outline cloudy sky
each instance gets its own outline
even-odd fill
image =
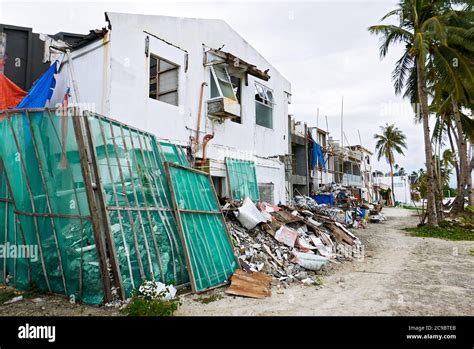
[[[401,48],[394,48],[382,62],[378,57],[378,38],[369,34],[366,27],[378,23],[382,16],[395,7],[396,1],[391,0],[309,1],[302,2],[270,1],[261,2],[247,1],[213,3],[209,2],[125,1],[82,2],[65,0],[60,2],[28,1],[17,0],[11,1],[0,0],[0,23],[31,27],[37,32],[53,34],[60,31],[86,33],[91,29],[105,26],[104,12],[108,11],[204,18],[218,18],[226,21],[273,64],[291,83],[293,93],[291,111],[297,119],[316,125],[316,112],[319,107],[319,127],[326,128],[326,115],[330,131],[335,139],[340,139],[341,96],[344,96],[344,132],[349,144],[359,144],[359,130],[363,145],[373,151],[375,144],[373,136],[384,123],[394,123],[406,133],[408,149],[405,157],[397,157],[397,162],[409,172],[424,167],[423,142],[421,125],[414,124],[409,102],[395,95],[391,79],[391,72],[395,62],[400,55]],[[374,162],[380,170],[387,171],[388,167],[384,160],[378,163]]]

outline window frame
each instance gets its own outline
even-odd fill
[[[235,93],[233,89],[233,85],[228,71],[226,66],[224,64],[220,63],[221,64],[214,64],[210,66],[210,78],[212,78],[213,79],[218,91],[219,95],[220,96],[214,97],[210,97],[210,99],[221,98],[227,98],[232,99],[237,102],[239,102]],[[230,90],[232,91],[233,98],[224,95],[221,86],[219,82],[220,81],[215,71],[215,66],[216,66],[219,65],[224,69],[224,73],[226,74],[227,79],[226,84],[227,82],[230,86]]]
[[[179,91],[179,87],[180,65],[177,64],[150,52],[149,69],[149,98],[160,102],[175,106],[179,106],[180,100]],[[160,93],[159,85],[159,81],[160,75],[172,71],[176,71],[177,76],[176,83],[176,88],[171,90],[165,91],[164,93]],[[156,77],[155,75],[156,83],[156,97],[152,97],[150,89],[152,77],[151,74],[151,59],[155,59],[157,63],[156,70]],[[163,101],[159,99],[162,96],[167,95],[172,93],[176,93],[177,98],[176,99],[176,104]],[[160,71],[159,66],[160,68],[160,61],[166,62],[168,64],[174,67]]]
[[[255,103],[258,103],[270,109],[271,111],[271,127],[268,127],[264,125],[262,125],[257,122],[257,108],[255,108],[255,121],[256,125],[267,128],[273,130],[273,111],[275,103],[274,100],[274,90],[269,87],[262,84],[256,81],[255,82],[255,91],[254,96]],[[264,102],[258,101],[256,97],[257,93]],[[270,98],[269,100],[267,92],[270,92]],[[263,91],[259,92],[259,87]]]

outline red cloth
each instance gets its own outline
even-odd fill
[[[4,110],[10,108],[15,108],[27,93],[20,88],[3,74],[0,74],[0,110]]]

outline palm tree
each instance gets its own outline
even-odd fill
[[[462,108],[469,109],[474,97],[473,75],[474,77],[474,37],[471,30],[474,26],[474,13],[471,6],[466,6],[463,11],[450,11],[445,16],[448,46],[452,49],[447,56],[452,55],[451,62],[437,62],[438,70],[443,71],[440,75],[434,68],[432,73],[433,87],[433,100],[430,107],[437,117],[432,139],[440,144],[444,136],[448,136],[450,148],[454,156],[453,166],[456,170],[457,194],[451,212],[455,214],[464,210],[464,194],[467,189],[470,202],[474,203],[474,196],[472,192],[471,168],[469,166],[467,140],[474,141],[474,121],[469,116],[462,112]],[[452,70],[461,70],[460,74],[450,74]],[[447,80],[442,77],[451,76]]]
[[[392,204],[395,204],[394,186],[394,182],[393,177],[394,176],[395,152],[404,156],[403,149],[404,147],[406,150],[406,137],[402,131],[395,127],[395,124],[386,124],[385,126],[381,126],[381,134],[375,134],[374,137],[376,140],[376,147],[377,159],[379,160],[383,157],[386,159],[390,166],[391,183],[392,199]]]
[[[438,191],[434,178],[434,167],[432,153],[431,135],[429,125],[429,115],[428,96],[431,85],[430,76],[435,75],[439,80],[460,82],[460,72],[468,70],[466,62],[448,44],[448,33],[445,16],[453,12],[451,1],[441,0],[401,0],[397,8],[391,11],[383,17],[382,21],[390,17],[398,16],[398,25],[377,25],[369,27],[370,32],[381,36],[380,54],[381,58],[386,57],[389,47],[393,44],[401,43],[406,46],[403,55],[397,62],[392,75],[394,81],[395,93],[400,94],[405,89],[404,96],[409,98],[420,109],[423,128],[426,166],[427,192],[427,203],[428,225],[438,225],[438,214],[440,205],[435,200],[435,195]],[[457,64],[464,68],[456,70],[447,68],[446,63],[452,62],[455,57]],[[459,6],[462,1],[452,1]],[[465,31],[459,36],[466,37]]]

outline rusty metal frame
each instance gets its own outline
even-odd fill
[[[120,266],[118,262],[117,254],[110,227],[111,227],[109,216],[107,212],[102,179],[98,165],[99,164],[96,149],[93,142],[92,131],[89,118],[91,113],[85,111],[83,115],[84,126],[86,133],[89,155],[91,159],[92,170],[97,188],[95,192],[97,196],[97,203],[99,210],[99,215],[105,237],[108,255],[114,279],[114,285],[117,289],[119,295],[121,299],[126,299],[125,292],[123,286],[123,281],[120,272]]]
[[[15,212],[16,208],[16,204],[13,198],[13,195],[9,181],[6,171],[4,171],[4,164],[2,159],[0,157],[0,170],[3,170],[5,178],[6,186],[10,197],[14,212],[13,216],[14,218],[14,225],[13,223],[14,231],[15,244],[16,246],[17,226],[20,228],[20,233],[21,239],[23,244],[26,245],[26,242],[24,238],[23,228],[17,214]],[[31,276],[31,271],[30,262],[27,258],[28,272],[28,281],[30,282],[32,281]],[[16,259],[14,259],[14,285],[16,288]],[[8,227],[6,227],[5,234],[7,231]],[[5,261],[6,263],[6,258]]]
[[[167,216],[162,211],[171,212],[175,220],[175,225],[179,236],[179,231],[177,226],[176,217],[172,208],[173,206],[172,202],[168,202],[168,198],[165,194],[164,198],[166,202],[166,208],[160,195],[158,195],[159,205],[155,196],[154,191],[150,183],[150,187],[154,202],[156,207],[160,207],[158,211],[160,217],[165,224],[165,231],[169,240],[173,259],[173,271],[175,279],[177,279],[174,249],[176,248],[178,260],[180,267],[181,280],[184,280],[184,272],[186,265],[181,258],[178,247],[178,243],[173,233],[173,229]],[[145,141],[146,135],[140,131],[137,132],[144,138],[144,143],[149,164],[153,165],[153,162],[150,156],[151,152],[148,148],[147,144]],[[155,143],[159,153],[154,155],[159,156],[163,154],[163,151],[159,143],[154,136],[149,135],[149,140]],[[166,191],[163,182],[161,174],[160,176],[156,176],[159,180],[160,188],[158,188],[158,183],[154,181],[158,193]],[[155,169],[159,169],[158,160],[157,162],[156,156],[153,156]],[[140,147],[143,157],[145,153],[141,142],[141,138],[139,138],[140,143]],[[155,175],[152,177],[155,181]]]
[[[102,238],[100,220],[93,187],[91,172],[89,166],[89,161],[85,143],[85,138],[81,120],[84,117],[79,113],[73,113],[72,118],[80,158],[81,170],[83,174],[84,182],[86,193],[89,203],[90,212],[92,220],[93,231],[99,263],[106,301],[112,300],[112,287],[108,272],[107,261],[106,247]]]
[[[197,289],[194,272],[190,257],[189,247],[185,236],[185,232],[182,221],[181,212],[200,214],[204,213],[211,215],[220,215],[223,224],[227,239],[233,251],[233,245],[224,216],[221,209],[215,189],[212,183],[212,179],[211,175],[205,172],[173,163],[165,162],[164,165],[166,174],[169,184],[175,213],[178,226],[179,233],[182,243],[188,267],[188,271],[193,292],[200,293],[228,284],[228,280],[220,284],[209,287],[204,289],[198,290]],[[186,209],[180,209],[178,204],[175,190],[171,175],[170,167],[178,168],[201,175],[205,176],[208,178],[212,192],[217,204],[217,211],[209,211]],[[238,258],[232,250],[237,267],[239,267]]]
[[[55,243],[59,269],[61,276],[66,297],[68,295],[68,291],[67,284],[65,279],[64,270],[61,253],[58,240],[56,224],[54,219],[48,190],[48,186],[44,175],[40,157],[40,149],[37,144],[42,140],[37,140],[33,128],[30,116],[28,111],[25,110],[26,118],[31,136],[32,144],[33,146],[37,164],[38,164],[38,171],[40,175],[41,180],[43,189],[45,195],[46,205],[49,215],[52,232],[54,239]],[[34,218],[38,216],[33,215]],[[79,267],[82,268],[82,265]]]
[[[131,160],[137,161],[137,152],[141,153],[145,166],[145,171],[155,172],[159,168],[154,150],[150,153],[147,142],[156,141],[154,136],[145,132],[112,119],[93,113],[89,113],[86,123],[87,132],[90,133],[90,144],[91,152],[95,154],[95,148],[92,139],[93,131],[91,127],[89,117],[97,120],[100,130],[100,135],[94,135],[101,137],[105,150],[105,156],[109,173],[115,205],[107,205],[104,198],[100,199],[104,206],[104,214],[109,220],[109,213],[113,211],[117,212],[120,229],[124,246],[127,251],[129,247],[125,237],[126,233],[122,221],[122,214],[128,215],[133,239],[133,243],[142,280],[145,280],[145,268],[141,256],[141,248],[145,248],[149,271],[154,277],[153,264],[155,259],[150,252],[154,247],[162,281],[165,282],[164,266],[161,258],[160,249],[153,230],[153,220],[150,212],[157,212],[164,227],[171,249],[174,279],[178,281],[175,255],[177,254],[181,273],[181,280],[184,280],[184,265],[180,256],[177,242],[170,222],[165,213],[174,213],[167,197],[163,198],[156,193],[165,192],[161,176],[155,176],[145,185],[141,177],[137,177],[139,182],[135,183],[136,177],[134,179]],[[115,156],[110,155],[108,150],[105,129],[109,130]],[[132,287],[138,287],[134,281],[129,253],[127,253],[127,261]],[[111,161],[112,157],[116,162],[119,175],[116,183],[111,168]],[[128,183],[136,205],[132,205],[126,194],[126,183]],[[149,186],[153,202],[149,202],[145,195],[144,187]],[[144,220],[148,221],[150,228],[150,234],[152,241],[147,236],[147,231],[144,224]],[[125,205],[119,205],[118,191],[122,192]],[[133,215],[138,214],[139,229],[135,227]],[[143,196],[143,208],[138,201],[138,191]],[[141,233],[143,237],[143,245],[139,245],[137,235]],[[125,159],[119,156],[119,148],[126,154]],[[126,170],[130,176],[130,184],[125,179]],[[124,294],[122,279],[118,278],[120,286]],[[92,161],[98,163],[97,154],[94,155]],[[111,236],[108,245],[115,246]],[[120,275],[120,267],[117,261],[117,271]],[[102,183],[98,187],[99,191],[103,191]],[[130,141],[127,146],[126,137],[130,137]],[[167,202],[168,208],[163,203],[163,199]],[[97,183],[101,183],[100,174]],[[116,187],[120,183],[122,189]],[[138,139],[137,145],[134,138]],[[146,148],[142,144],[142,140]],[[116,259],[116,255],[112,258]]]
[[[21,154],[19,143],[8,112],[7,113],[7,121],[10,127],[14,140],[15,145],[19,156],[21,168],[25,179],[25,183],[27,187],[28,192],[31,206],[33,213],[36,212],[31,184],[29,178],[27,174],[26,167],[23,157]],[[45,264],[42,247],[37,217],[33,216],[33,223],[35,228],[35,232],[38,245],[38,250],[40,258],[41,265],[46,284],[49,292],[52,292]]]
[[[225,157],[224,162],[225,163],[227,180],[229,196],[231,200],[236,200],[236,199],[233,194],[230,178],[230,174],[228,166],[228,160],[234,160],[238,162],[238,166],[239,176],[237,176],[238,181],[237,185],[242,186],[243,188],[243,184],[241,180],[242,174],[246,173],[245,174],[245,177],[250,183],[248,175],[242,168],[243,162],[253,163],[255,167],[255,172],[256,170],[256,165],[255,161],[250,160],[246,160],[229,157]],[[255,177],[255,183],[257,187],[256,186],[257,193],[258,191],[258,184],[256,176]],[[245,198],[241,197],[242,201]]]

